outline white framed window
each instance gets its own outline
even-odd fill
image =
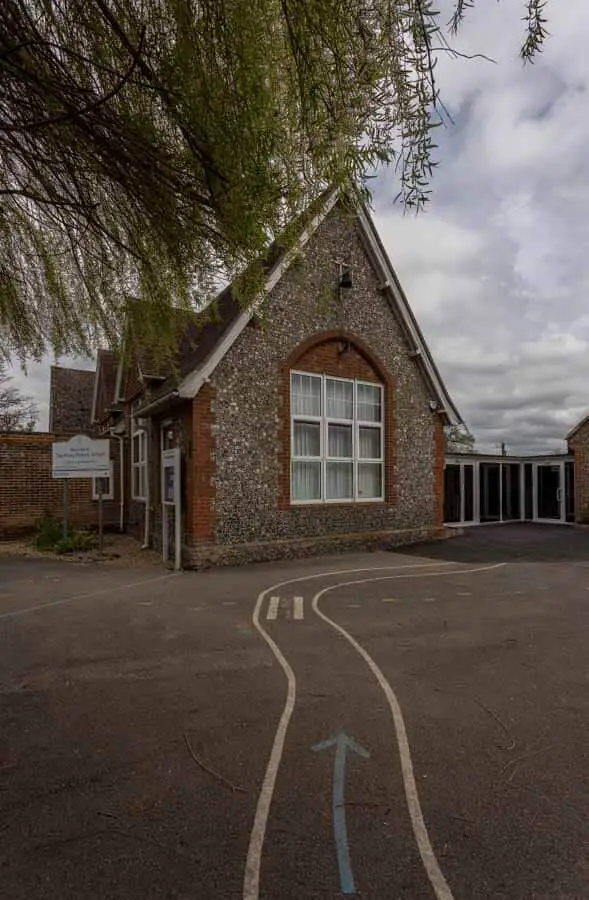
[[[113,463],[111,459],[110,464],[110,474],[106,477],[98,477],[92,479],[92,500],[98,500],[100,495],[100,488],[102,485],[102,500],[114,500],[113,485]]]
[[[384,500],[384,398],[382,385],[361,381],[293,371],[291,375],[291,502],[299,503],[354,502]]]
[[[147,501],[147,433],[144,429],[133,430],[132,439],[132,498],[136,500]]]

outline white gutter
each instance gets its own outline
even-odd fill
[[[145,503],[144,526],[144,541],[141,550],[148,549],[150,546],[150,495],[150,450],[152,425],[150,420],[146,434],[148,439],[147,445],[146,474],[146,494]]]
[[[125,502],[124,495],[124,439],[124,435],[118,433],[111,427],[109,431],[110,436],[117,439],[119,443],[119,490],[120,494],[119,509],[119,530],[122,534],[125,530],[124,519]]]

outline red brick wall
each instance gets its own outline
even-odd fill
[[[313,373],[374,382],[385,385],[385,502],[393,504],[395,497],[394,470],[394,449],[395,443],[394,420],[394,382],[370,350],[355,337],[344,332],[329,332],[313,336],[298,347],[285,362],[282,373],[281,396],[281,421],[280,464],[281,468],[280,509],[287,510],[290,505],[291,424],[290,417],[290,374],[292,369]]]
[[[213,417],[214,388],[207,384],[200,391],[193,403],[192,428],[193,428],[191,473],[187,477],[187,485],[191,486],[190,522],[187,531],[188,541],[209,541],[213,540],[215,487],[214,480],[215,469],[214,456],[215,438],[213,432]]]
[[[575,522],[589,523],[589,422],[584,422],[569,441],[569,450],[573,452],[574,457]]]
[[[55,435],[44,433],[1,433],[0,438],[0,538],[15,537],[33,530],[38,520],[46,514],[50,514],[61,520],[63,515],[63,480],[55,480],[51,477],[52,459],[51,445],[56,439]],[[69,479],[69,519],[73,526],[96,526],[98,522],[98,502],[92,500],[92,483],[90,479]],[[104,525],[118,525],[119,505],[116,501],[103,501]],[[118,450],[111,442],[111,455],[115,458],[114,473],[114,497],[118,497]]]

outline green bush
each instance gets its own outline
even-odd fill
[[[88,551],[97,548],[98,541],[96,536],[88,532],[76,531],[70,533],[67,538],[63,539],[63,525],[50,514],[46,514],[38,523],[34,540],[34,544],[37,549],[48,551],[53,551],[59,554]]]
[[[97,548],[98,544],[97,538],[93,534],[82,532],[74,532],[65,539],[61,539],[56,542],[53,549],[59,554],[64,554],[68,553],[89,551]]]
[[[61,523],[50,514],[47,514],[42,517],[37,524],[34,542],[37,549],[44,550],[49,550],[54,549],[55,545],[62,540],[63,529]]]

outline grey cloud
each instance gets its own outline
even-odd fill
[[[537,453],[562,447],[566,431],[589,410],[589,231],[586,224],[589,205],[589,121],[583,114],[589,92],[589,69],[586,64],[585,35],[589,29],[589,5],[580,0],[571,0],[554,12],[545,52],[533,67],[523,67],[517,55],[522,26],[520,4],[480,4],[468,15],[458,43],[465,52],[483,52],[499,61],[496,66],[479,61],[440,59],[438,81],[444,98],[456,120],[456,128],[439,129],[440,165],[435,174],[430,210],[409,223],[388,202],[394,191],[384,175],[375,203],[384,241],[452,394],[481,445],[489,442],[495,446],[502,440]],[[437,240],[431,251],[425,242]]]

